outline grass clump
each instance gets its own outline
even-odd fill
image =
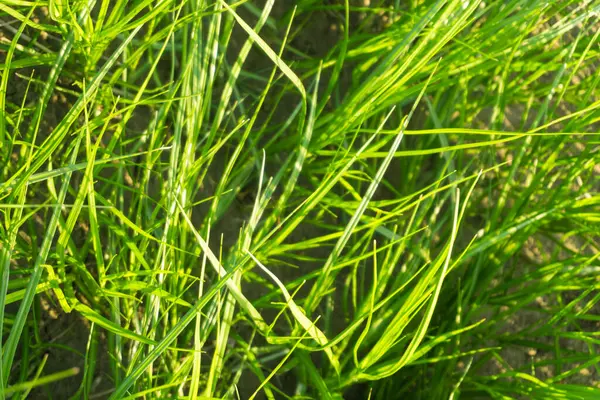
[[[0,3],[0,215],[0,398],[108,398],[112,399],[219,398],[440,398],[598,398],[598,237],[600,217],[598,127],[600,116],[598,48],[600,2],[594,1],[297,1],[293,6],[281,1],[27,1],[5,0]]]

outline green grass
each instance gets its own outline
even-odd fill
[[[599,309],[600,127],[600,1],[432,1],[298,1],[2,0],[0,10],[0,399],[51,398],[165,399],[169,398],[420,399],[600,399]]]

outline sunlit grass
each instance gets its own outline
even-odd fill
[[[0,1],[0,333],[0,398],[242,398],[553,398],[598,399],[598,237],[600,218],[598,127],[600,112],[598,61],[599,1],[331,1],[300,0],[295,5],[274,1],[22,1]],[[80,323],[48,338],[45,326],[68,317]],[[62,337],[74,328],[84,347]]]

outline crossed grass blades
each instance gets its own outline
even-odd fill
[[[0,176],[0,399],[47,398],[163,399],[168,398],[482,398],[598,399],[598,325],[599,139],[599,1],[314,1],[223,1],[120,0],[58,1],[1,0],[0,5]],[[47,336],[43,326],[70,318],[77,325]],[[84,338],[81,346],[60,339],[69,328]]]

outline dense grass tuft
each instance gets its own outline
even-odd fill
[[[300,1],[0,0],[0,400],[32,398],[76,399],[261,398],[327,399],[600,398],[599,320],[600,144],[599,2],[518,0]]]

